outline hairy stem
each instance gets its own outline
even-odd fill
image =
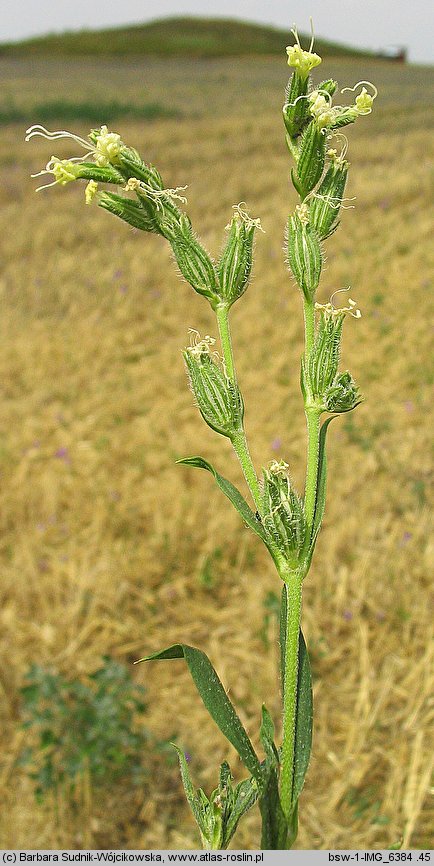
[[[305,338],[305,352],[306,358],[308,358],[313,348],[315,331],[315,315],[314,302],[306,299],[304,303]]]
[[[233,447],[240,463],[244,475],[259,514],[262,510],[261,496],[259,484],[254,466],[250,455],[245,432],[242,425],[232,440]],[[233,384],[237,387],[237,381],[235,369],[229,321],[229,307],[225,304],[219,304],[216,308],[216,313],[224,361],[227,375]]]
[[[302,577],[296,572],[292,572],[286,582],[286,620],[283,687],[283,735],[281,765],[281,788],[280,793],[282,809],[288,821],[291,814],[294,768],[295,734],[298,687],[298,668],[299,638],[302,600]]]
[[[308,441],[307,446],[307,462],[304,503],[306,520],[308,528],[308,538],[312,527],[315,510],[317,490],[317,481],[319,450],[320,419],[321,411],[315,406],[310,405],[307,397],[305,408]],[[313,349],[315,336],[315,314],[314,301],[305,299],[304,304],[305,338],[305,357],[307,361]]]
[[[314,518],[317,492],[317,483],[319,452],[320,421],[321,409],[306,407],[306,414],[308,442],[307,449],[307,464],[304,503],[306,521],[308,529],[307,537],[310,537],[310,531],[312,527]]]

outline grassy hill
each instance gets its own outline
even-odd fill
[[[282,53],[282,46],[292,42],[293,38],[289,31],[236,20],[191,18],[185,17],[162,19],[143,24],[100,30],[86,30],[47,35],[19,42],[0,45],[0,55],[18,56],[27,55],[77,55],[124,56],[142,54],[208,57]],[[323,56],[357,56],[365,53],[350,47],[318,39],[315,44],[316,50]],[[304,37],[304,44],[309,45],[309,37]]]

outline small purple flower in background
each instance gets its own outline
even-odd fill
[[[409,400],[404,403],[404,406],[407,412],[410,413],[414,411],[414,402]]]
[[[123,275],[123,271],[120,269],[116,269],[113,274],[113,279],[120,279]]]
[[[119,288],[120,293],[122,294],[126,294],[127,290],[128,292],[128,287],[125,285],[121,285]]]
[[[56,450],[54,456],[58,459],[64,460],[64,462],[68,463],[70,462],[70,458],[68,449],[65,447],[61,447]]]
[[[185,752],[184,755],[186,762],[189,763],[191,762],[192,758],[191,754],[189,752]]]
[[[353,618],[353,614],[349,609],[345,609],[343,613],[343,618],[347,621],[351,621]]]
[[[277,437],[271,442],[271,447],[273,451],[278,451],[280,450],[282,446],[282,442],[281,438]]]
[[[402,536],[399,542],[399,546],[402,547],[406,545],[412,539],[413,535],[410,531],[405,531]]]

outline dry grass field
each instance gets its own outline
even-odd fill
[[[198,841],[176,768],[161,754],[149,757],[149,784],[129,791],[127,783],[101,791],[88,781],[71,802],[62,792],[37,803],[26,771],[15,764],[29,734],[22,730],[20,692],[28,667],[35,662],[71,678],[82,678],[108,655],[128,666],[147,692],[146,726],[159,739],[174,737],[191,755],[192,776],[208,791],[216,784],[218,763],[228,757],[239,779],[244,771],[203,708],[182,661],[131,668],[135,658],[179,640],[199,646],[209,654],[256,743],[263,699],[280,724],[276,626],[265,602],[281,588],[264,550],[223,498],[210,476],[173,463],[179,457],[200,453],[241,487],[243,482],[228,443],[206,427],[193,404],[180,353],[191,327],[213,335],[215,328],[210,307],[175,275],[168,246],[161,238],[139,234],[97,207],[85,207],[82,185],[36,193],[31,175],[51,157],[51,144],[40,140],[25,145],[23,127],[4,126],[0,140],[1,200],[0,649],[1,741],[0,766],[0,846],[15,848],[196,848]],[[434,551],[429,535],[432,414],[429,215],[433,144],[428,125],[434,85],[432,70],[377,62],[340,60],[324,64],[324,75],[336,74],[341,86],[369,77],[381,91],[373,114],[349,128],[351,172],[347,195],[357,197],[356,210],[344,210],[341,229],[328,242],[320,299],[349,284],[364,317],[346,322],[343,356],[367,399],[355,412],[334,422],[329,435],[329,489],[325,523],[304,597],[304,629],[312,656],[316,718],[312,761],[302,801],[298,848],[377,848],[403,841],[404,847],[432,847],[433,810],[429,798],[433,737],[432,596],[430,590]],[[158,102],[181,116],[149,123],[126,120],[115,124],[123,139],[159,167],[167,186],[188,185],[188,211],[201,238],[213,253],[219,250],[232,205],[244,200],[266,230],[258,236],[253,284],[232,312],[234,344],[252,453],[258,467],[276,457],[289,461],[296,484],[303,481],[305,434],[299,380],[302,328],[300,299],[286,271],[282,251],[285,219],[293,205],[280,111],[288,71],[283,58],[249,60],[1,60],[2,99],[28,109],[28,125],[40,121],[34,106],[47,99]],[[260,821],[254,810],[240,827],[233,846],[257,848]],[[60,141],[56,156],[73,155]],[[75,131],[86,135],[87,126],[77,121]]]

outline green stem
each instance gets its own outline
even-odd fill
[[[218,304],[215,310],[218,324],[222,350],[226,368],[227,375],[235,385],[237,384],[232,345],[229,321],[229,307],[225,304]]]
[[[260,488],[256,474],[249,451],[244,429],[240,429],[236,434],[232,440],[233,447],[240,463],[244,475],[259,513],[262,513],[262,505]]]
[[[314,405],[310,405],[308,395],[305,404],[305,410],[307,426],[307,462],[304,503],[306,520],[308,528],[307,538],[310,538],[310,530],[312,526],[315,512],[317,489],[317,480],[319,453],[319,442],[321,409]],[[315,337],[315,315],[314,300],[305,299],[304,306],[305,336],[305,357],[307,362],[313,349]]]
[[[306,521],[308,529],[307,537],[310,537],[310,532],[313,522],[315,510],[317,491],[317,482],[319,454],[320,419],[321,413],[321,409],[306,407],[305,411],[307,424],[308,445],[307,448],[307,464],[304,503]]]
[[[254,466],[250,455],[245,432],[243,427],[241,426],[232,439],[232,443],[257,509],[260,514],[262,511],[261,494],[259,484]],[[229,323],[229,308],[225,303],[217,306],[215,310],[218,324],[223,356],[227,375],[236,388],[237,382]]]
[[[306,358],[308,358],[312,350],[314,342],[315,326],[315,315],[314,302],[305,299],[304,304],[305,337],[305,352]]]
[[[282,809],[288,821],[291,815],[294,769],[295,735],[298,686],[298,665],[299,643],[302,597],[302,576],[293,571],[286,582],[286,622],[283,689],[283,735],[281,765],[281,789],[280,793]]]

